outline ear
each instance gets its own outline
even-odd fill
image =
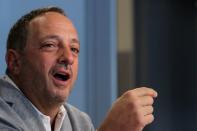
[[[17,51],[12,49],[8,49],[7,53],[6,54],[6,59],[7,67],[10,73],[14,74],[18,74],[20,70],[20,55]]]

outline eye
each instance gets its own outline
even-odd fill
[[[47,43],[43,43],[41,46],[41,49],[47,51],[51,51],[56,50],[58,46],[54,43],[52,43],[46,42]]]
[[[43,47],[47,48],[51,48],[56,46],[53,44],[46,44],[44,45],[43,46]]]
[[[78,54],[79,54],[79,49],[77,48],[72,47],[71,50],[73,53]]]

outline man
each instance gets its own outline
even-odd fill
[[[54,7],[48,7],[46,8],[36,9],[27,14],[17,21],[10,31],[7,42],[7,48],[6,57],[7,67],[6,74],[0,81],[0,130],[19,131],[93,131],[94,128],[88,116],[74,107],[66,103],[68,97],[75,81],[77,77],[78,69],[78,58],[80,50],[80,44],[76,30],[69,18],[64,13],[60,8]],[[103,122],[97,131],[141,131],[145,126],[153,121],[153,108],[152,106],[154,99],[152,99],[158,95],[153,89],[142,87],[127,92],[117,99]]]

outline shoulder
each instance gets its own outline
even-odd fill
[[[18,118],[17,114],[14,112],[13,111],[10,107],[11,106],[7,103],[0,97],[0,130],[2,130],[15,131],[20,130],[20,126],[23,125],[22,121]]]
[[[34,109],[28,99],[24,96],[22,92],[20,91],[7,81],[0,79],[0,131],[3,130],[9,129],[11,131],[11,129],[14,129],[14,131],[21,130],[27,130],[29,131],[36,130],[35,127],[41,128],[43,127],[40,122],[39,116]]]
[[[70,119],[72,125],[76,127],[77,128],[82,129],[86,129],[88,131],[88,130],[90,131],[94,131],[94,128],[92,122],[90,118],[86,113],[81,111],[75,107],[67,103],[64,105],[67,111],[69,119]]]
[[[0,130],[5,129],[3,128],[8,128],[12,129],[11,128],[15,129],[15,128],[20,126],[21,124],[22,126],[21,120],[19,120],[18,116],[14,110],[13,111],[12,105],[13,107],[13,102],[10,101],[10,99],[14,97],[15,94],[13,93],[12,95],[12,92],[14,91],[10,90],[11,85],[7,82],[1,78],[0,79]]]

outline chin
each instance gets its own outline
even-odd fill
[[[53,94],[53,98],[55,102],[60,103],[65,103],[67,100],[70,93],[68,92],[70,91],[64,91],[61,90],[57,91]]]

